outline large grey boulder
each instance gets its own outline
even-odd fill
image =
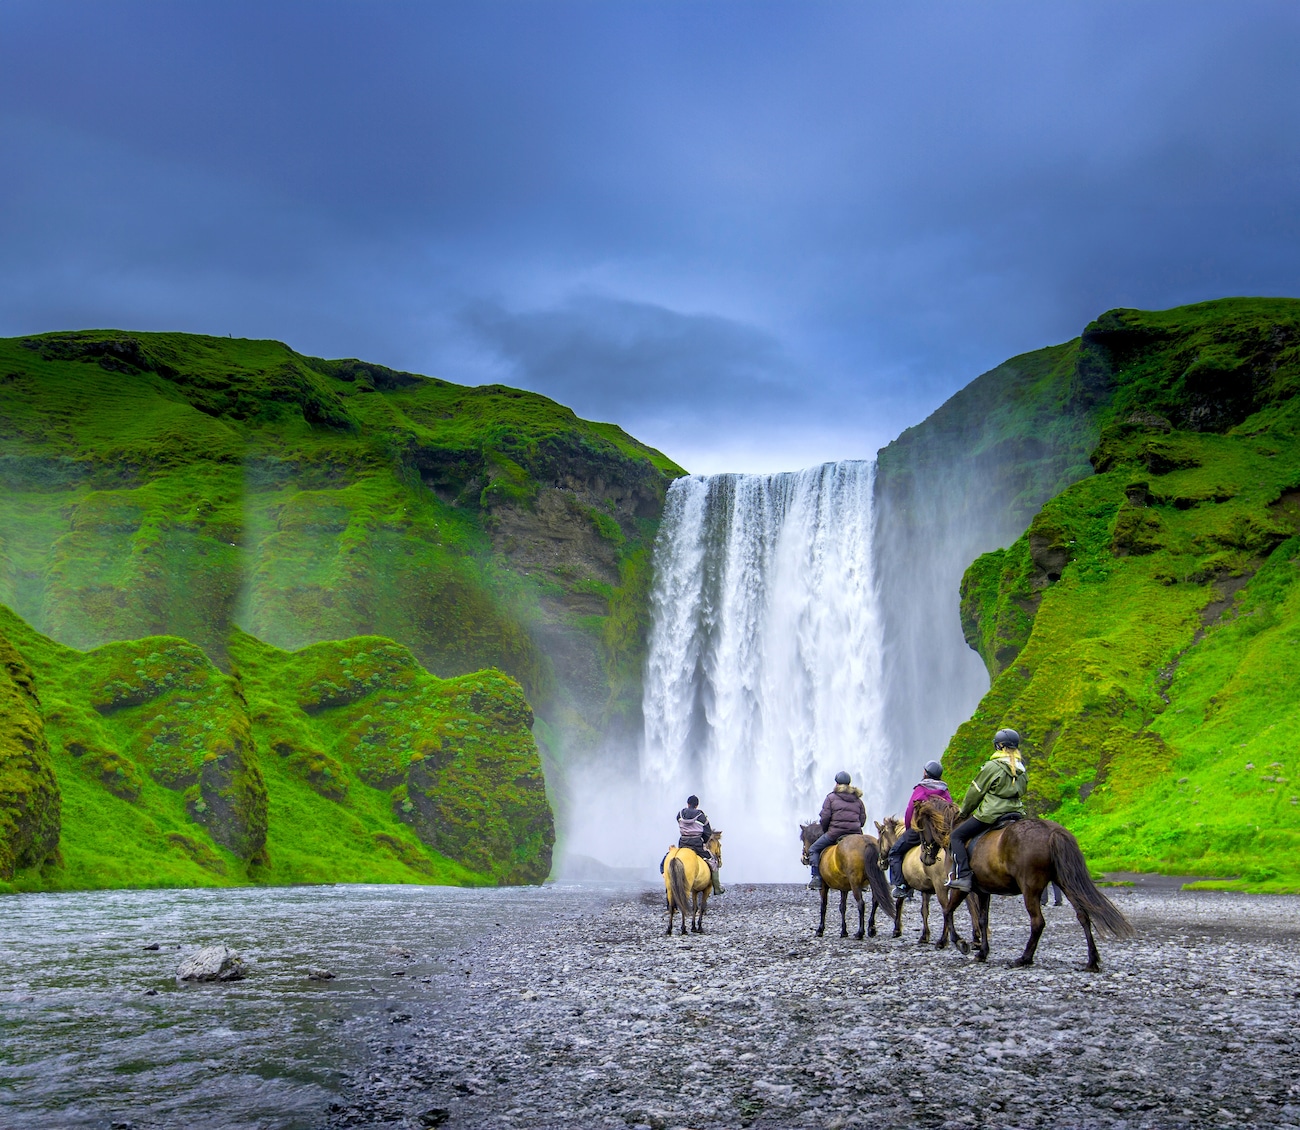
[[[204,947],[182,959],[177,970],[176,977],[178,981],[231,981],[241,979],[247,974],[247,967],[239,953],[222,944]]]

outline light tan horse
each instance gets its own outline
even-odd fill
[[[673,846],[665,858],[663,871],[668,913],[668,927],[665,935],[672,935],[675,915],[680,912],[682,917],[681,934],[686,935],[686,913],[689,902],[691,913],[691,933],[703,933],[703,921],[712,887],[712,878],[710,866],[692,849]],[[722,863],[721,832],[716,830],[706,845],[720,868]]]
[[[818,866],[821,879],[821,914],[816,936],[821,937],[824,933],[829,892],[832,888],[841,892],[841,937],[848,937],[846,917],[848,896],[851,892],[858,906],[859,926],[855,939],[862,940],[867,931],[864,924],[865,914],[864,890],[871,892],[873,900],[871,935],[875,935],[874,916],[876,905],[889,906],[891,895],[887,881],[879,866],[879,852],[876,838],[861,834],[850,834],[821,852]],[[821,825],[816,822],[800,826],[803,865],[809,866],[811,845],[822,835]]]
[[[927,944],[931,936],[928,918],[931,896],[935,897],[945,915],[945,930],[947,923],[947,905],[953,895],[945,887],[948,868],[947,854],[943,849],[929,850],[923,842],[912,848],[903,856],[902,867],[904,881],[913,890],[921,893],[921,913],[923,929],[918,944]],[[905,831],[904,821],[895,815],[876,823],[881,859],[887,859],[893,846]],[[901,922],[905,899],[895,899],[894,928],[891,936],[896,938],[902,935]],[[972,941],[978,944],[978,920],[976,908],[971,905]],[[954,932],[953,939],[964,954],[970,951],[966,941],[956,937]],[[945,935],[941,940],[941,949],[947,940]]]

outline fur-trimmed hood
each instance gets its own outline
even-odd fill
[[[860,788],[851,784],[837,784],[834,788],[834,793],[848,793],[860,799],[863,795],[863,790]]]

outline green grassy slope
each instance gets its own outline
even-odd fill
[[[0,340],[0,601],[58,643],[84,651],[112,641],[166,635],[190,641],[225,671],[232,625],[287,651],[325,640],[380,634],[410,648],[427,669],[446,678],[496,666],[518,680],[544,723],[550,770],[595,749],[603,732],[637,723],[648,557],[667,485],[682,469],[612,425],[587,422],[545,397],[499,386],[469,388],[356,361],[328,361],[299,355],[278,342],[103,330]]]
[[[978,558],[963,581],[962,612],[967,639],[983,657],[994,680],[987,696],[949,744],[950,777],[960,784],[987,753],[990,734],[1007,724],[1026,734],[1033,806],[1072,827],[1096,867],[1240,877],[1225,885],[1300,891],[1300,785],[1294,779],[1300,724],[1295,649],[1300,640],[1300,331],[1300,301],[1242,299],[1216,302],[1164,312],[1113,311],[1091,324],[1082,339],[1077,370],[1106,395],[1092,461],[1098,473],[1071,486],[1045,505],[1013,546]]]
[[[128,886],[225,885],[253,882],[540,882],[549,873],[554,833],[537,749],[529,732],[532,716],[517,682],[493,669],[444,681],[428,674],[408,649],[376,636],[328,642],[288,654],[238,632],[227,647],[230,674],[218,670],[198,647],[174,636],[115,642],[84,653],[58,645],[0,607],[0,645],[25,665],[62,805],[62,834],[0,875],[8,889],[75,889]],[[11,763],[18,745],[7,731],[0,738],[4,763]]]

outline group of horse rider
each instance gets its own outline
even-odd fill
[[[945,886],[970,893],[972,885],[968,847],[971,840],[1005,818],[1024,814],[1028,775],[1019,753],[1020,735],[1012,729],[999,729],[993,739],[994,753],[967,788],[951,833],[950,844],[953,870]],[[818,864],[823,851],[846,836],[863,833],[867,817],[861,789],[853,785],[849,772],[836,773],[834,790],[825,797],[819,817],[823,834],[809,846],[812,890],[823,886]],[[937,760],[925,763],[922,778],[913,789],[904,814],[905,830],[889,851],[889,877],[895,899],[913,895],[903,878],[903,860],[908,851],[922,843],[920,833],[912,826],[916,807],[931,798],[951,804],[953,799],[943,779],[943,767]],[[706,816],[699,808],[699,798],[692,795],[677,816],[680,848],[691,848],[711,865],[714,894],[723,893],[716,866],[706,846],[713,833]]]

